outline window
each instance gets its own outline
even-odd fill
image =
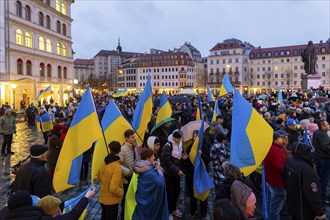
[[[50,0],[45,0],[45,4],[49,5],[50,7]]]
[[[46,18],[46,27],[47,29],[51,29],[51,21],[50,16],[47,15]]]
[[[44,16],[42,12],[39,12],[38,17],[39,15],[39,25],[44,26]]]
[[[322,72],[322,76],[325,77],[326,75],[326,73],[324,72]]]
[[[26,75],[27,75],[31,76],[32,74],[32,64],[30,60],[29,59],[26,63]]]
[[[32,37],[31,33],[27,32],[25,34],[25,46],[31,48],[32,48]]]
[[[16,44],[23,46],[23,41],[24,43],[23,36],[23,32],[19,29],[17,29],[16,32]]]
[[[23,63],[22,59],[17,59],[17,74],[23,75]]]
[[[296,50],[293,50],[293,54],[296,55],[298,55],[298,49],[294,49]]]
[[[62,45],[62,54],[63,56],[67,56],[67,47],[64,45]]]
[[[40,50],[44,51],[45,49],[45,41],[43,37],[39,37],[39,50]]]
[[[56,10],[60,12],[61,11],[61,7],[60,0],[56,0]]]
[[[65,35],[66,35],[67,30],[66,29],[66,25],[64,24],[62,24],[62,34]]]
[[[50,53],[52,52],[52,43],[49,38],[48,40],[47,38],[46,43],[46,51]]]
[[[16,4],[16,14],[18,17],[22,17],[22,5],[20,1],[17,1]]]
[[[25,18],[26,20],[31,21],[31,8],[27,5],[26,4],[25,11]]]
[[[45,77],[45,67],[44,63],[40,63],[39,67],[40,77]]]
[[[271,67],[268,67],[267,70],[270,71],[271,71]]]
[[[322,60],[325,60],[325,56],[322,56]]]
[[[278,78],[278,74],[275,74],[275,78]]]
[[[62,14],[66,15],[67,12],[66,8],[66,4],[63,2],[61,5],[61,10]]]
[[[58,66],[57,70],[58,74],[58,78],[62,78],[62,71],[61,66]]]
[[[239,58],[235,58],[235,63],[238,63],[239,62]]]
[[[290,55],[290,50],[287,50],[286,53],[286,55]]]
[[[63,69],[63,78],[66,79],[67,79],[67,68],[65,66]]]
[[[57,33],[61,33],[61,25],[60,21],[57,21],[56,24],[56,29]]]
[[[284,55],[284,51],[280,51],[280,55],[283,56]]]
[[[213,64],[213,60],[210,60],[210,64],[212,65]]]
[[[322,64],[322,69],[325,69],[326,68],[326,64]]]
[[[275,57],[279,56],[279,52],[277,51],[275,51],[274,54]]]
[[[47,77],[51,78],[52,76],[52,68],[50,64],[48,64],[47,67]]]
[[[61,55],[61,48],[62,50],[61,45],[60,43],[57,43],[57,55]]]

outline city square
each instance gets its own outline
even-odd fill
[[[330,127],[330,1],[305,2],[279,1],[268,2],[212,1],[132,1],[26,0],[0,0],[0,132],[1,136],[0,219],[132,219],[215,219],[330,219]],[[266,16],[278,16],[274,11],[280,11],[284,15],[274,20]],[[235,18],[230,17],[232,8],[237,8]],[[315,15],[303,20],[306,13]],[[251,15],[250,10],[260,11]]]

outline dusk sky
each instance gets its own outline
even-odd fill
[[[71,8],[73,21],[72,26],[73,48],[76,53],[74,58],[91,58],[102,49],[109,50],[115,50],[119,36],[123,51],[136,52],[149,52],[150,48],[166,50],[180,47],[185,41],[190,42],[205,56],[209,55],[209,50],[217,43],[229,38],[235,38],[249,42],[255,46],[268,47],[305,44],[311,39],[315,44],[321,40],[325,41],[330,38],[330,0],[316,1],[300,1],[296,0],[286,1],[190,1],[168,1],[164,0],[154,1],[118,1],[76,0]]]

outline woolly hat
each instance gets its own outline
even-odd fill
[[[17,191],[19,192],[16,192],[9,198],[8,203],[8,209],[10,210],[26,206],[32,206],[32,198],[28,192],[26,191]]]
[[[49,195],[42,198],[38,201],[37,206],[38,206],[42,209],[43,213],[49,216],[53,216],[56,212],[58,207],[59,207],[62,202],[61,200],[53,196]]]
[[[30,152],[31,156],[39,156],[46,152],[48,149],[48,147],[44,145],[32,145],[30,149]]]
[[[320,128],[318,126],[316,123],[309,123],[307,126],[308,130],[312,133],[313,133]]]

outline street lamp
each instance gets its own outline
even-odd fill
[[[74,95],[76,95],[76,87],[79,82],[77,79],[74,79],[73,82],[74,86],[73,91],[74,89]]]
[[[79,81],[76,79],[74,79],[73,82],[74,85],[77,85]]]
[[[15,108],[16,96],[15,98],[16,94],[15,96],[15,90],[17,86],[16,84],[12,84],[11,87],[12,85],[13,93],[13,109],[15,109]]]

